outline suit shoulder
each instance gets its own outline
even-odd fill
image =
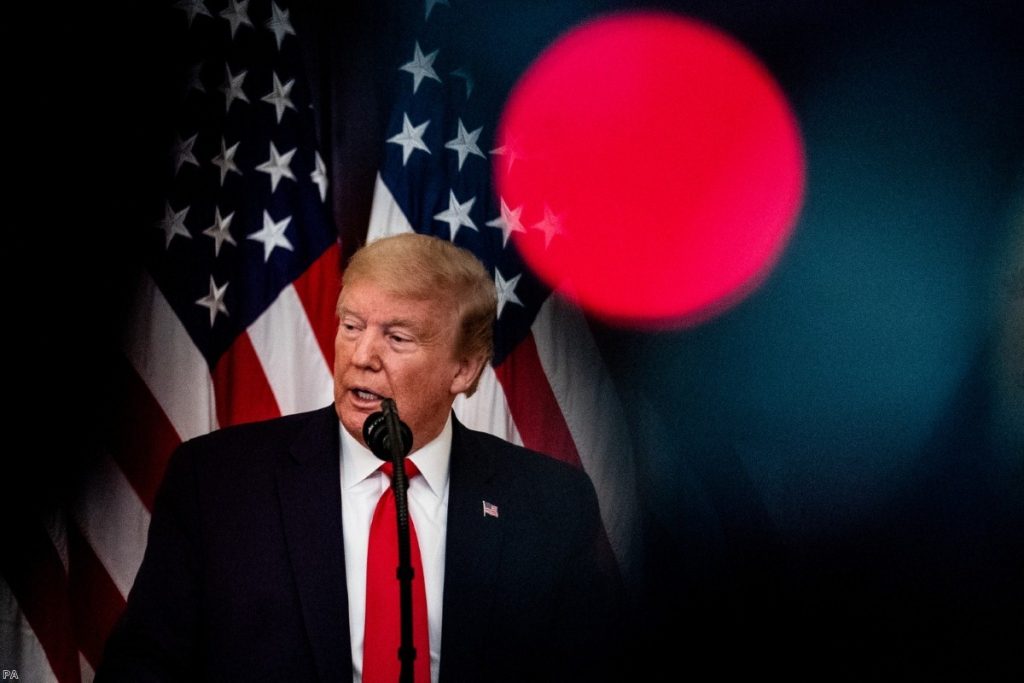
[[[581,468],[559,460],[549,455],[512,443],[488,433],[478,431],[463,427],[467,445],[472,450],[489,453],[494,459],[496,468],[504,473],[513,474],[517,479],[557,486],[580,486],[589,487],[591,483],[589,477]]]
[[[231,496],[248,491],[254,495],[271,491],[276,471],[291,458],[329,462],[338,460],[338,422],[332,406],[323,409],[252,423],[224,428],[189,440],[179,445],[171,457],[161,483],[161,493],[171,498],[187,494],[191,499],[206,496]]]
[[[216,448],[226,445],[243,444],[271,439],[276,441],[285,440],[290,436],[297,436],[310,422],[322,417],[327,408],[315,410],[248,423],[224,427],[188,440],[182,444],[196,450],[202,450],[212,447]]]
[[[324,434],[324,438],[331,438],[330,428],[336,429],[337,422],[332,405],[324,408],[251,423],[226,427],[188,440],[179,446],[174,456],[177,460],[189,459],[201,464],[216,461],[225,465],[242,458],[250,466],[279,454],[304,435],[311,431]]]

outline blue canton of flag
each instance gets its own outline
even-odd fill
[[[175,4],[188,54],[192,56],[168,172],[169,184],[163,216],[150,241],[146,259],[150,272],[211,368],[238,336],[254,322],[284,289],[337,240],[325,206],[327,179],[324,162],[316,150],[311,102],[299,66],[299,51],[288,11],[283,2],[254,2],[231,0],[219,11],[200,0],[183,0]]]

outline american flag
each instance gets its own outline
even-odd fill
[[[2,668],[18,670],[22,680],[89,681],[99,662],[105,639],[123,608],[143,556],[152,505],[169,456],[180,442],[223,426],[322,407],[331,401],[335,301],[340,283],[340,248],[327,206],[327,172],[316,144],[311,103],[291,14],[285,0],[177,1],[167,7],[165,19],[180,50],[180,89],[169,140],[163,204],[149,222],[140,226],[144,268],[114,379],[124,403],[106,430],[105,453],[68,509],[34,528],[4,564]]]
[[[609,541],[629,585],[637,568],[638,513],[634,496],[634,474],[631,444],[621,425],[618,398],[583,315],[544,285],[523,262],[511,235],[535,232],[547,242],[559,238],[558,212],[549,206],[509,206],[493,186],[492,164],[502,164],[513,174],[519,154],[515,140],[496,140],[497,123],[505,94],[494,73],[479,72],[466,62],[465,40],[458,41],[475,23],[464,19],[461,6],[441,0],[425,0],[402,50],[386,134],[386,154],[376,182],[367,240],[410,230],[439,237],[474,252],[492,274],[498,294],[494,365],[485,369],[477,394],[458,398],[454,409],[463,423],[584,468],[595,484]]]
[[[169,139],[165,199],[150,223],[143,225],[145,267],[117,363],[122,410],[110,416],[105,452],[69,507],[23,533],[17,555],[7,554],[0,566],[0,667],[19,670],[21,679],[69,682],[90,681],[142,560],[153,501],[170,453],[184,440],[227,425],[318,408],[331,402],[335,299],[340,285],[340,250],[327,207],[326,155],[317,150],[310,99],[295,29],[285,0],[178,0],[167,11],[182,45],[181,94]],[[535,207],[509,207],[495,194],[491,180],[491,161],[515,165],[515,149],[494,139],[497,108],[479,94],[487,76],[456,60],[445,44],[459,22],[458,9],[441,0],[427,0],[419,9],[394,78],[394,92],[366,240],[411,229],[447,239],[476,253],[492,273],[499,295],[495,358],[472,399],[459,398],[455,408],[462,422],[585,468],[595,483],[610,544],[628,578],[635,570],[637,526],[630,441],[619,425],[617,399],[582,314],[551,293],[524,265],[510,237],[516,231],[555,230],[554,217]]]
[[[484,517],[488,516],[498,518],[499,514],[497,505],[490,503],[486,501],[482,501],[482,512]]]

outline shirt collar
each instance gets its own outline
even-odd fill
[[[440,434],[431,441],[408,456],[416,465],[425,481],[434,495],[441,496],[447,483],[448,478],[453,429],[452,417],[450,413]],[[353,437],[339,421],[342,465],[342,486],[347,490],[358,484],[376,472],[383,463],[367,448]]]

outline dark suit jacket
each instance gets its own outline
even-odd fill
[[[218,431],[183,444],[171,461],[154,510],[146,553],[123,616],[110,639],[96,681],[230,680],[351,681],[351,657],[341,519],[339,425],[333,406],[316,411]],[[616,570],[605,543],[593,486],[582,471],[460,425],[456,419],[452,442],[440,678],[445,683],[503,680],[593,680],[609,676],[621,593]],[[498,505],[498,518],[483,515],[483,500]]]

